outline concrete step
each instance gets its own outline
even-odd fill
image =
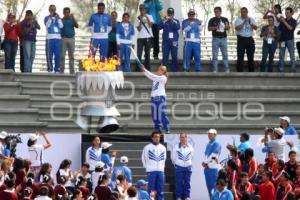
[[[138,181],[136,180],[143,179],[147,180],[147,176],[145,172],[144,174],[146,175],[133,175],[132,178],[134,183]],[[171,183],[169,182],[174,183],[174,176],[168,176],[168,173],[165,177],[166,183]]]
[[[14,80],[14,74],[12,70],[10,70],[0,69],[0,82],[13,82]]]
[[[20,109],[10,108],[8,109],[0,109],[0,121],[3,122],[34,122],[38,120],[39,114],[38,109]]]
[[[0,109],[5,109],[9,108],[20,109],[28,108],[30,105],[30,96],[28,95],[0,95]]]
[[[0,94],[3,95],[16,95],[20,94],[21,90],[22,84],[18,82],[0,82]]]
[[[47,122],[0,122],[0,130],[4,130],[8,132],[15,133],[32,133],[36,131],[37,130],[43,130],[47,131]]]

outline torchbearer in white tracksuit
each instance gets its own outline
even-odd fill
[[[212,194],[212,191],[215,187],[217,183],[218,171],[220,167],[219,166],[218,162],[219,156],[221,152],[221,145],[220,143],[216,141],[217,131],[214,129],[210,129],[208,132],[209,143],[207,145],[205,151],[205,159],[202,165],[205,168],[204,171],[206,183],[210,198]]]
[[[173,147],[171,155],[171,159],[172,161],[175,166],[175,192],[176,200],[189,200],[190,198],[190,193],[191,185],[190,185],[192,170],[192,164],[194,152],[193,146],[190,144],[188,144],[188,138],[186,133],[181,133],[180,136],[180,143],[177,144]]]
[[[156,192],[156,199],[159,200],[163,200],[164,198],[164,191],[165,177],[164,173],[166,157],[167,157],[165,145],[160,144],[160,133],[156,131],[152,133],[151,138],[152,136],[152,143],[149,144],[144,147],[142,154],[142,161],[143,165],[146,169],[148,181],[148,191],[149,195],[152,192]]]

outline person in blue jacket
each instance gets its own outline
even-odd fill
[[[201,51],[201,47],[200,43],[201,43],[200,37],[201,33],[202,23],[200,20],[195,17],[196,14],[194,10],[190,10],[188,13],[188,19],[185,19],[182,23],[182,29],[185,35],[184,59],[184,71],[187,72],[190,70],[190,65],[192,57],[193,55],[195,62],[195,71],[197,72],[201,72],[201,63],[200,59]]]
[[[138,200],[152,200],[152,199],[151,195],[147,192],[147,186],[148,182],[144,181],[146,180],[141,179],[136,182],[136,186],[138,190],[138,196],[137,194]]]
[[[115,182],[117,179],[118,175],[122,174],[123,175],[124,175],[128,184],[128,186],[131,186],[132,184],[132,173],[131,169],[127,166],[128,161],[128,157],[124,156],[123,155],[120,159],[120,166],[114,167],[113,170],[111,180],[112,178],[112,183],[115,184]]]
[[[60,17],[56,12],[56,6],[54,5],[50,5],[49,7],[49,11],[50,15],[46,16],[44,19],[44,23],[46,27],[47,32],[46,39],[46,50],[47,64],[47,68],[48,72],[52,72],[53,70],[53,55],[55,59],[55,65],[54,69],[55,73],[60,73],[60,66],[61,46],[62,42],[61,37],[61,30],[63,27],[63,23]]]
[[[171,71],[176,72],[178,71],[178,44],[179,34],[178,32],[180,28],[180,24],[179,20],[175,19],[174,16],[174,9],[172,8],[168,8],[167,13],[167,15],[161,23],[160,25],[160,29],[163,29],[163,40],[162,44],[163,56],[162,64],[166,66],[167,66],[170,52],[171,52],[172,60],[172,64]]]
[[[217,186],[212,195],[211,200],[234,200],[234,198],[233,194],[230,190],[226,188],[226,181],[222,179],[220,179],[219,181],[218,179],[218,183]]]
[[[280,117],[280,127],[284,129],[285,131],[285,135],[297,135],[298,133],[294,126],[292,124],[291,126],[291,121],[289,117],[287,116],[284,116]]]
[[[133,43],[134,33],[135,35],[134,27],[133,25],[129,23],[130,16],[128,13],[124,13],[122,19],[123,17],[122,23],[119,23],[117,26],[116,35],[117,39],[117,43],[118,47],[120,50],[120,58],[122,62],[122,67],[124,72],[131,72],[130,61],[131,50],[130,47]]]
[[[160,0],[145,0],[144,3],[145,6],[147,10],[147,14],[151,15],[154,21],[154,22],[151,28],[152,28],[153,36],[153,55],[154,59],[158,59],[159,51],[160,51],[159,46],[159,26],[161,22],[161,18],[160,13],[163,9],[163,8],[162,4]]]
[[[109,150],[110,150],[109,148],[113,145],[107,142],[102,142],[104,143],[101,143],[102,152],[101,157],[101,161],[105,164],[104,167],[104,171],[109,172],[107,173],[111,174],[114,164],[116,155],[116,152],[114,151],[112,152],[112,156],[109,155]]]
[[[88,25],[89,27],[90,25],[92,33],[91,46],[91,50],[94,57],[96,54],[97,49],[99,48],[100,58],[103,59],[107,58],[109,46],[108,47],[109,43],[108,35],[112,28],[112,20],[110,15],[106,13],[104,13],[105,9],[105,5],[103,2],[99,2],[101,3],[98,3],[98,12],[93,14],[90,18]]]

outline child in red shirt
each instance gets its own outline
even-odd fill
[[[272,181],[276,189],[280,181],[280,178],[284,171],[285,164],[283,160],[277,160],[276,166],[277,172],[278,173],[274,174],[273,175]]]
[[[237,185],[237,194],[240,199],[245,193],[253,194],[254,190],[253,186],[252,185],[249,181],[248,174],[246,172],[242,172],[240,176],[241,178],[241,183]]]
[[[261,198],[261,200],[275,200],[275,188],[272,182],[271,183],[272,176],[272,172],[268,171],[267,171],[263,174],[262,178],[262,182],[263,181],[258,187],[259,194]]]
[[[97,197],[97,200],[105,200],[109,199],[112,193],[108,186],[110,182],[110,179],[108,175],[106,174],[102,175],[100,175],[98,185],[95,189],[95,193]]]
[[[87,179],[82,176],[80,176],[79,178],[78,176],[76,183],[76,187],[81,191],[83,199],[85,200],[89,197],[90,193],[88,186],[87,188],[88,181],[87,183]]]
[[[292,191],[293,189],[290,183],[289,182],[289,176],[287,172],[283,172],[279,179],[280,181],[277,188],[276,195],[276,200],[286,200],[287,198],[288,193]]]
[[[63,197],[63,198],[67,198],[68,197],[68,193],[65,187],[65,182],[66,184],[67,178],[64,176],[60,176],[60,183],[55,186],[54,191],[56,199],[59,199]]]
[[[13,179],[7,178],[5,181],[5,183],[6,187],[8,188],[0,192],[0,199],[3,200],[18,200],[18,196],[16,192],[15,191],[14,186],[15,188],[15,180]]]
[[[296,177],[292,180],[293,188],[295,189],[300,187],[300,165],[298,165],[296,169]]]
[[[290,178],[290,182],[291,181],[296,177],[296,169],[298,165],[298,163],[296,159],[297,155],[295,151],[293,151],[293,150],[289,152],[289,161],[285,163],[285,171],[289,174]]]
[[[276,165],[277,160],[274,152],[268,152],[268,156],[265,160],[265,169],[272,172],[274,174],[278,173],[277,172]]]

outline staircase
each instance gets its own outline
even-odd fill
[[[252,134],[261,134],[265,126],[274,127],[279,126],[279,116],[286,115],[291,117],[292,122],[296,127],[300,127],[300,74],[258,73],[219,73],[215,74],[206,72],[200,73],[181,73],[170,73],[167,86],[168,102],[168,114],[171,124],[171,133],[178,133],[182,131],[197,134],[205,134],[209,128],[216,128],[220,134],[237,134],[243,131],[247,131]],[[26,74],[13,73],[8,71],[1,71],[0,76],[0,129],[15,132],[32,132],[38,129],[47,129],[51,133],[84,133],[74,122],[77,112],[78,105],[82,102],[77,93],[74,75],[61,75],[44,73]],[[151,82],[141,73],[125,73],[125,88],[118,90],[116,103],[121,115],[119,122],[121,127],[118,132],[108,136],[103,136],[105,141],[113,142],[113,149],[118,151],[117,161],[123,155],[127,155],[129,159],[129,166],[133,169],[134,183],[137,179],[146,178],[140,159],[142,149],[150,140],[149,136],[153,128],[151,117],[149,99],[151,88]],[[173,199],[174,183],[173,168],[169,159],[167,165],[166,199]]]

